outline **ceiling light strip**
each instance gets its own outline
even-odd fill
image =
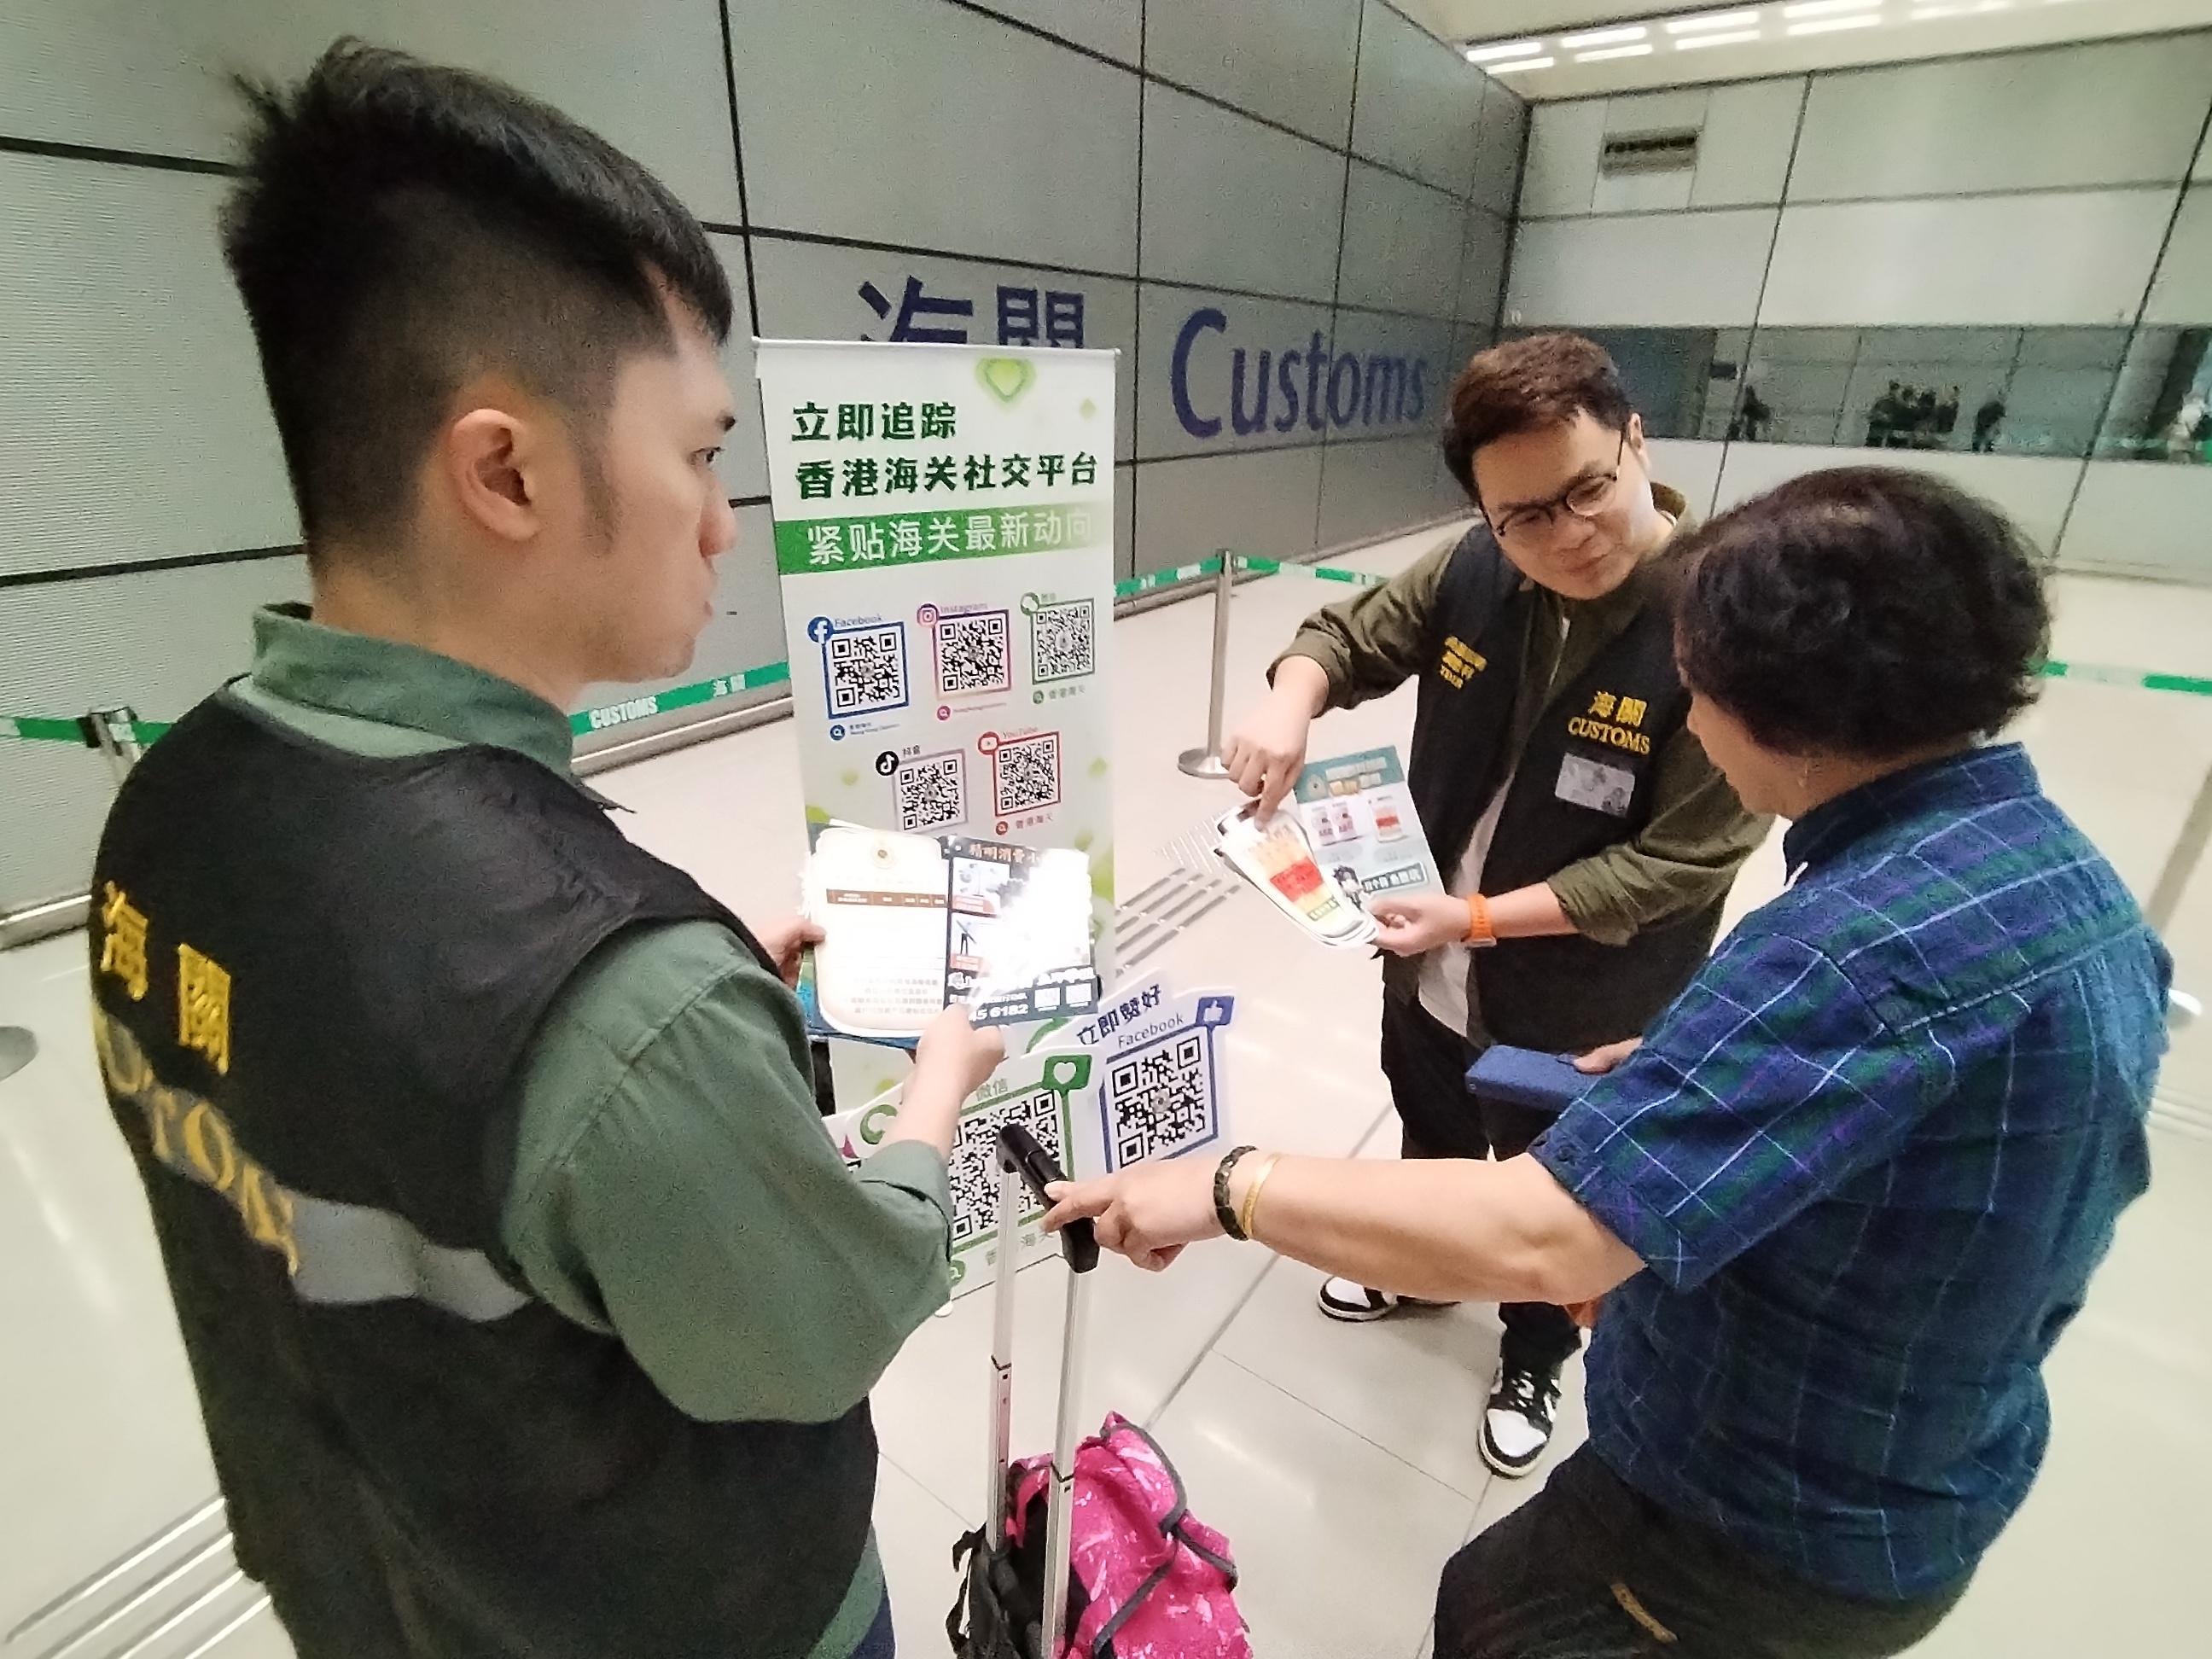
[[[1878,26],[1884,21],[1878,14],[1829,17],[1790,24],[1785,27],[1784,34],[1793,37],[1815,35]]]
[[[1623,27],[1611,27],[1564,36],[1559,40],[1559,46],[1573,52],[1606,46],[1625,42],[1642,40],[1649,33],[1645,25],[1638,24]]]
[[[1669,35],[1685,35],[1719,30],[1733,30],[1756,26],[1760,19],[1759,11],[1753,9],[1700,15],[1696,16],[1666,21],[1662,26]]]

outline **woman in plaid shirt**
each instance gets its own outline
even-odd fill
[[[1632,1053],[1587,1057],[1597,1079],[1526,1156],[1498,1164],[1346,1162],[1233,1154],[1227,1170],[1173,1163],[1065,1189],[1053,1219],[1097,1215],[1101,1240],[1148,1267],[1224,1230],[1328,1271],[1425,1300],[1606,1298],[1588,1358],[1589,1444],[1557,1469],[1539,1497],[1478,1537],[1445,1568],[1436,1626],[1438,1659],[1547,1655],[1880,1656],[1909,1648],[1945,1616],[2033,1480],[2051,1426],[2040,1368],[2149,1171],[2143,1125],[2162,1051],[2171,961],[2112,867],[2044,793],[2021,748],[1988,741],[2030,702],[2049,628],[2039,568],[2016,530],[1990,507],[1931,477],[1855,468],[1806,476],[1693,532],[1676,631],[1694,732],[1749,808],[1788,816],[1790,889],[1739,926]]]

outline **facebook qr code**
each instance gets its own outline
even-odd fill
[[[939,695],[944,696],[1010,690],[1012,682],[1008,612],[1002,611],[940,617],[935,632]]]
[[[1042,683],[1088,676],[1096,670],[1095,604],[1088,599],[1041,606],[1031,617],[1032,680]]]
[[[830,712],[834,717],[904,707],[909,700],[903,625],[897,623],[830,633],[823,646]]]
[[[1109,1068],[1103,1101],[1109,1141],[1116,1170],[1150,1158],[1171,1157],[1213,1139],[1219,1133],[1209,1081],[1210,1044],[1206,1032],[1193,1030],[1121,1060]]]
[[[1058,1092],[1046,1087],[963,1115],[947,1167],[953,1203],[952,1241],[956,1249],[991,1234],[997,1224],[1000,1172],[995,1152],[997,1133],[1005,1123],[1018,1122],[1028,1129],[1056,1163],[1066,1168]],[[1042,1214],[1042,1206],[1025,1192],[1024,1221]]]
[[[919,759],[898,767],[893,775],[898,830],[907,833],[931,831],[962,823],[967,818],[963,757],[958,750]]]
[[[1060,735],[1057,732],[1001,741],[994,756],[997,816],[1001,817],[1059,803],[1060,797]]]

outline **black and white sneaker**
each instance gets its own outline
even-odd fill
[[[1558,1372],[1502,1363],[1486,1407],[1480,1439],[1480,1455],[1492,1469],[1508,1479],[1527,1475],[1540,1460],[1553,1435],[1560,1392]]]
[[[1362,1285],[1349,1279],[1336,1277],[1325,1280],[1317,1297],[1321,1310],[1330,1318],[1345,1322],[1366,1322],[1388,1318],[1407,1304],[1393,1293]]]

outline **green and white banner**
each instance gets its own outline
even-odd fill
[[[760,341],[757,353],[794,716],[809,826],[842,821],[893,832],[968,836],[1084,852],[1090,862],[1099,972],[1110,976],[1113,875],[1109,685],[1113,598],[1115,353],[925,344]]]

